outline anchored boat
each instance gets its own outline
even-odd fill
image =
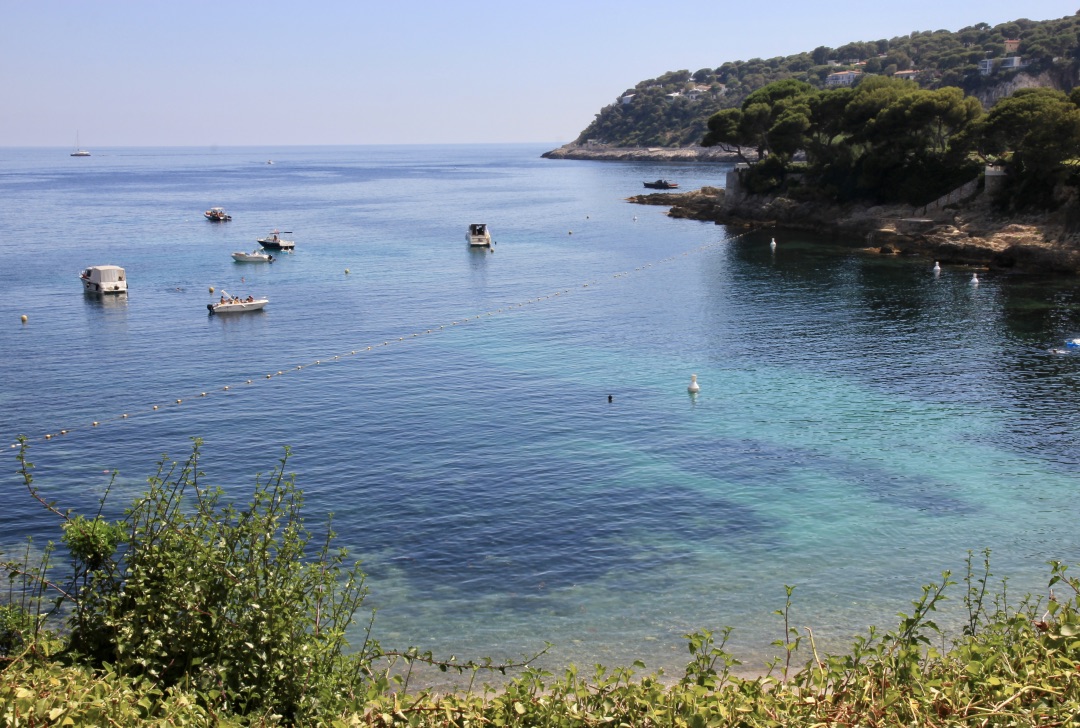
[[[214,222],[231,221],[231,215],[227,214],[222,207],[213,207],[205,212],[204,211],[204,216],[210,221]]]
[[[290,231],[282,231],[274,230],[263,238],[257,239],[257,242],[264,248],[278,250],[284,250],[289,251],[293,250],[295,246],[295,242],[291,240],[287,240],[280,238],[280,234],[291,234]]]
[[[127,293],[128,289],[125,270],[121,267],[113,265],[105,265],[101,266],[92,266],[85,269],[80,275],[86,292],[97,294],[114,294]]]
[[[70,154],[70,156],[75,157],[90,157],[91,153],[88,151],[81,148],[78,138],[78,133],[76,143],[74,150]]]
[[[272,262],[276,259],[270,254],[257,249],[249,253],[240,251],[231,253],[231,255],[237,262]]]
[[[470,246],[475,246],[479,247],[483,246],[490,247],[492,243],[491,235],[487,225],[482,222],[477,224],[470,224],[467,236],[467,240]]]

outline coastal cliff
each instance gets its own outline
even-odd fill
[[[995,213],[985,194],[979,194],[966,203],[931,212],[906,206],[862,206],[799,202],[782,196],[728,195],[724,189],[709,187],[683,193],[659,193],[638,195],[627,199],[632,203],[669,206],[669,216],[745,228],[780,228],[806,230],[828,235],[854,237],[866,241],[865,253],[922,256],[948,264],[962,264],[1009,271],[1080,274],[1080,216],[1070,212],[1075,205],[1063,205],[1057,212],[1008,218]]]

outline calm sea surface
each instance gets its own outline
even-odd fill
[[[626,204],[647,179],[673,178],[685,188],[722,183],[725,166],[547,161],[540,146],[340,147],[336,148],[94,149],[91,158],[71,158],[64,149],[0,150],[0,435],[8,456],[0,481],[0,549],[57,536],[43,510],[25,495],[10,444],[28,435],[37,484],[63,507],[91,510],[114,468],[121,472],[114,510],[141,491],[163,453],[182,460],[201,436],[206,476],[243,502],[257,474],[272,471],[287,444],[313,529],[332,511],[341,544],[364,561],[383,646],[413,646],[466,657],[516,657],[553,642],[550,665],[645,662],[649,668],[679,669],[686,660],[683,633],[734,625],[732,648],[751,667],[760,667],[783,632],[784,584],[795,586],[793,625],[813,627],[818,641],[837,648],[872,623],[888,626],[941,570],[962,571],[966,552],[991,547],[996,577],[1009,576],[1009,593],[1045,593],[1047,559],[1080,560],[1080,354],[1050,352],[1080,334],[1080,285],[1073,279],[1009,276],[949,268],[934,277],[929,260],[867,258],[856,240],[818,241],[803,233],[749,233],[665,217],[665,209]],[[235,263],[230,256],[274,228],[291,231],[297,251],[269,265]],[[131,293],[103,299],[83,295],[77,273],[99,263],[126,267]],[[220,292],[269,297],[265,311],[232,317],[206,315]],[[497,242],[493,253],[467,249],[464,232],[470,222],[487,222]],[[230,223],[209,224],[201,212],[219,204],[234,216]],[[685,390],[693,373],[703,388],[694,399]]]

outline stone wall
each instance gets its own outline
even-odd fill
[[[934,201],[914,211],[916,215],[923,216],[931,215],[942,210],[949,205],[958,205],[972,199],[979,191],[979,177],[976,178],[955,189]]]

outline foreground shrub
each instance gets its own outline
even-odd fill
[[[223,725],[221,718],[201,706],[197,696],[176,689],[162,690],[151,681],[122,677],[113,670],[94,671],[83,667],[19,660],[6,670],[0,683],[0,726],[120,726],[143,725],[196,726]]]
[[[360,565],[346,563],[346,552],[331,549],[333,534],[328,521],[323,542],[311,550],[311,537],[301,518],[302,494],[285,474],[288,450],[271,476],[257,481],[251,501],[242,509],[223,502],[221,489],[203,485],[198,467],[199,442],[184,464],[162,462],[146,493],[133,504],[117,524],[60,511],[36,492],[24,451],[20,455],[23,479],[32,494],[62,519],[63,539],[72,560],[68,584],[62,587],[49,581],[47,563],[34,570],[10,564],[11,574],[30,579],[30,589],[49,587],[59,595],[45,618],[62,606],[67,614],[65,660],[134,681],[130,685],[151,684],[160,692],[179,686],[199,696],[201,703],[213,711],[243,715],[274,713],[291,722],[302,722],[364,686],[377,645],[372,641],[350,651],[345,635],[366,595]],[[24,642],[40,646],[26,629],[5,628],[3,646],[9,653]]]

